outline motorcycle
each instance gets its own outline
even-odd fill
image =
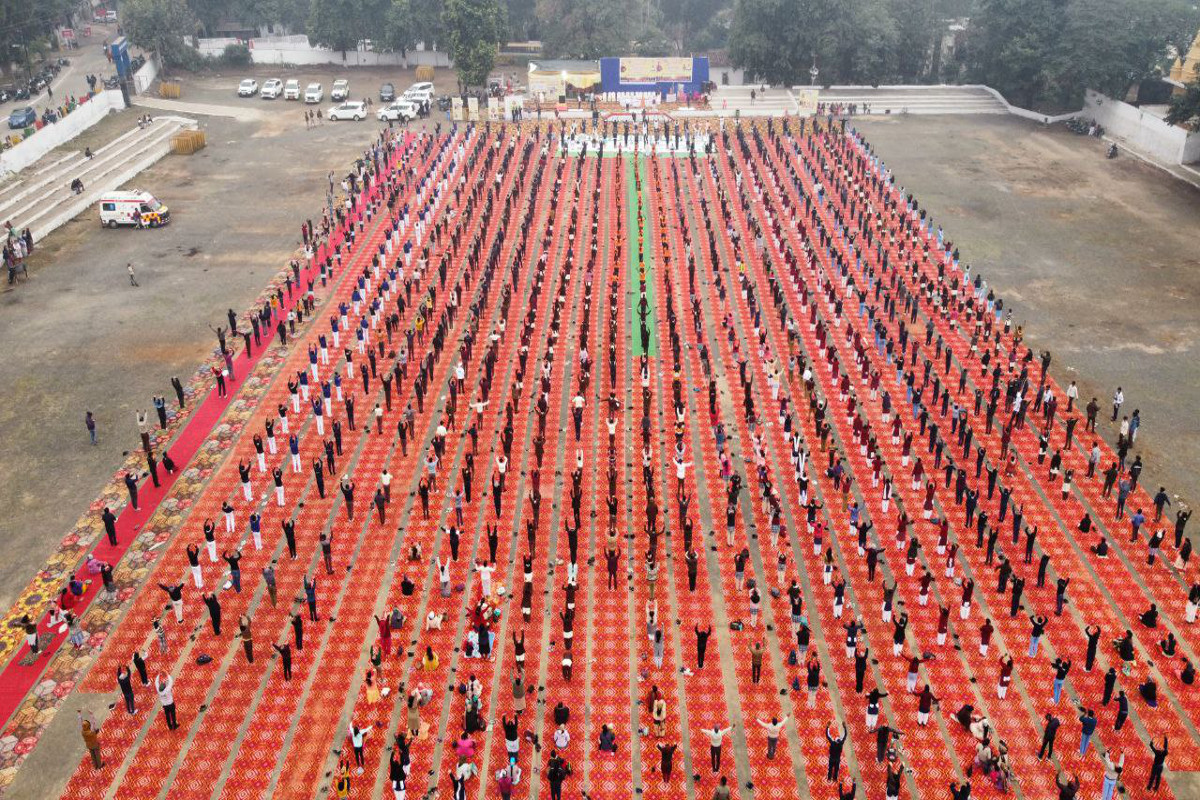
[[[1091,125],[1090,121],[1077,117],[1072,117],[1065,122],[1066,127],[1071,131],[1079,135],[1086,135]]]

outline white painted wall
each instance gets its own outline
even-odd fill
[[[1103,126],[1109,134],[1124,140],[1131,146],[1161,161],[1171,164],[1182,163],[1189,134],[1185,129],[1170,125],[1160,118],[1131,105],[1088,89],[1085,100],[1085,113]]]
[[[99,93],[57,122],[46,126],[14,147],[0,154],[0,175],[18,171],[34,163],[47,153],[94,125],[112,111],[123,109],[124,103],[120,90],[107,90]]]
[[[158,65],[155,55],[150,55],[141,69],[138,70],[133,76],[133,87],[136,94],[144,94],[158,76]]]
[[[1058,115],[1049,115],[1025,109],[1011,104],[996,90],[989,86],[983,85],[973,85],[986,91],[998,99],[1011,114],[1046,124],[1061,122],[1076,116],[1078,112],[1069,113]]]
[[[1200,162],[1200,132],[1192,132],[1188,137],[1184,146],[1181,163],[1188,164]]]
[[[305,35],[259,37],[245,42],[249,47],[252,60],[255,64],[272,64],[306,66],[328,64],[352,67],[395,66],[406,68],[425,65],[446,68],[452,65],[448,54],[442,51],[420,49],[410,50],[406,54],[356,50],[341,52],[311,45]],[[238,44],[240,40],[229,38],[197,39],[197,47],[202,54],[215,57],[222,55],[227,45]]]

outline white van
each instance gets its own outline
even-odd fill
[[[301,93],[300,84],[298,79],[290,79],[286,81],[284,92],[284,100],[299,100],[301,97]]]
[[[140,190],[116,191],[104,194],[99,201],[100,220],[102,225],[113,229],[121,225],[130,225],[140,227],[156,227],[167,224],[170,220],[170,213],[168,207],[160,202],[150,193]]]

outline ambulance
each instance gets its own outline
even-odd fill
[[[99,201],[100,220],[102,225],[113,229],[121,225],[128,225],[140,227],[157,227],[167,224],[170,220],[170,213],[168,207],[160,202],[150,193],[140,190],[116,191],[104,194]]]

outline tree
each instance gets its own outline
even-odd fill
[[[284,26],[295,31],[304,31],[311,12],[311,0],[239,0],[233,9],[222,14],[222,18],[232,16],[242,23],[252,25]],[[198,3],[217,4],[227,4],[232,0],[190,0],[194,5]],[[197,15],[203,22],[204,18],[197,8]]]
[[[972,20],[970,38],[971,74],[973,78],[994,88],[1015,104],[1031,107],[1043,96],[1053,81],[1051,66],[1066,13],[1061,3],[1051,0],[984,0],[978,18]]]
[[[128,39],[143,49],[157,54],[165,69],[170,66],[185,63],[189,49],[183,37],[194,35],[196,28],[196,20],[185,0],[125,0],[122,5],[121,22]]]
[[[923,81],[929,73],[934,60],[932,56],[935,48],[940,49],[944,25],[936,14],[935,0],[891,0],[890,13],[895,21],[897,42],[895,67],[900,83],[918,83]]]
[[[633,14],[631,0],[538,0],[538,14],[544,34],[543,43],[547,55],[566,58],[590,59],[627,54],[630,47]]]
[[[1185,0],[1157,0],[1151,4],[1136,0],[984,0],[981,12],[972,20],[969,40],[972,78],[995,87],[1018,105],[1078,108],[1084,90],[1091,88],[1121,99],[1131,85],[1158,73],[1169,46],[1186,43],[1200,24],[1200,11]]]
[[[47,49],[56,27],[70,22],[76,4],[68,0],[41,0],[34,2],[27,0],[0,0],[0,67],[7,73],[15,62],[25,63],[27,52],[30,60]]]
[[[359,0],[313,0],[308,21],[308,35],[311,42],[344,53],[349,50],[356,50],[360,41],[365,38],[369,38],[367,34],[368,28],[362,13],[363,3]]]
[[[385,14],[382,33],[380,37],[382,45],[386,50],[405,52],[415,46],[415,40],[413,35],[411,6],[407,0],[392,0],[389,5]]]
[[[879,0],[844,0],[831,9],[827,5],[820,8],[828,27],[822,34],[817,52],[824,83],[833,82],[878,85],[894,74],[898,40],[896,24],[887,6]],[[812,23],[819,26],[822,19],[818,18]]]
[[[1056,50],[1055,70],[1058,87],[1064,102],[1077,101],[1088,87],[1122,100],[1130,86],[1156,74],[1169,46],[1188,41],[1200,22],[1195,6],[1190,6],[1183,0],[1156,0],[1152,3],[1144,3],[1140,0],[1073,0],[1068,5],[1060,45]]]
[[[442,14],[442,22],[459,78],[460,87],[484,86],[494,65],[499,44],[504,28],[503,14],[498,0],[446,0]]]
[[[218,24],[230,17],[230,0],[188,0],[188,6],[199,26],[206,35],[215,36],[215,29]],[[246,20],[237,20],[241,22],[249,22]]]
[[[676,51],[682,53],[693,51],[699,33],[707,27],[725,4],[722,0],[661,0],[660,6],[665,27],[674,37]]]
[[[540,35],[540,26],[537,14],[537,5],[536,0],[506,0],[507,38],[511,41],[522,41],[537,40]]]
[[[753,75],[770,83],[787,85],[808,84],[809,72],[815,60],[823,83],[842,82],[879,83],[894,74],[898,36],[896,23],[884,0],[736,0],[729,40],[731,56],[735,64],[746,69]]]
[[[729,37],[730,55],[734,64],[745,69],[750,75],[774,84],[793,85],[806,82],[807,74],[817,50],[817,31],[809,27],[803,17],[806,0],[736,0]]]
[[[443,0],[410,0],[410,15],[408,24],[414,41],[424,43],[426,49],[437,49],[437,45],[444,42],[446,38],[446,30],[443,21],[443,15],[444,7]]]
[[[1200,128],[1200,72],[1187,84],[1184,93],[1171,98],[1169,111],[1166,120],[1169,124],[1190,127],[1194,129]]]

